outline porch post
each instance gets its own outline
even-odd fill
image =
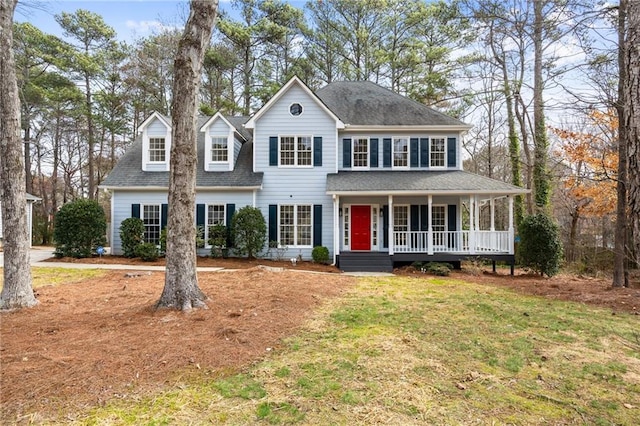
[[[427,249],[427,253],[430,255],[434,254],[433,253],[433,240],[432,217],[432,198],[433,198],[431,194],[429,194],[428,197],[428,230]]]
[[[509,195],[508,197],[509,211],[509,229],[508,227],[509,233],[509,254],[514,254],[514,241],[515,237],[514,232],[514,212],[513,214],[514,203],[513,196]]]
[[[493,196],[494,195],[490,196],[490,231],[495,231],[495,201]]]
[[[393,195],[389,195],[388,198],[389,211],[388,213],[389,217],[388,236],[389,244],[389,248],[388,246],[390,256],[394,254],[394,243],[395,245],[394,236],[394,225],[393,202]]]
[[[476,228],[475,219],[476,221],[475,214],[475,198],[471,193],[469,196],[469,220],[470,224],[469,229],[469,250],[470,254],[475,254],[476,246]]]
[[[340,253],[340,228],[339,207],[340,201],[339,196],[335,195],[333,197],[333,218],[334,228],[333,233],[334,239],[333,237],[334,253],[334,264],[337,263],[337,257]]]

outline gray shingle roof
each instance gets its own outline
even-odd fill
[[[198,144],[197,148],[198,162],[196,180],[196,187],[235,187],[239,189],[246,187],[258,187],[262,185],[263,173],[254,173],[252,170],[253,142],[245,142],[241,149],[233,171],[221,172],[206,172],[203,167],[204,157],[204,134],[198,131]],[[146,172],[142,170],[142,139],[140,135],[99,186],[110,188],[143,187],[157,187],[168,188],[169,180],[169,172]],[[199,127],[205,124],[207,117],[197,119]]]
[[[386,193],[401,192],[424,192],[479,193],[508,194],[528,192],[523,189],[507,183],[486,177],[463,171],[340,171],[342,172],[327,175],[327,192],[331,193],[358,192],[382,192]]]
[[[449,125],[458,126],[466,124],[417,102],[368,81],[350,82],[332,82],[315,93],[321,101],[340,118],[342,122],[348,125],[370,125],[374,126],[387,125],[409,125],[426,126]]]

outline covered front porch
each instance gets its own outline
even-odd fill
[[[457,264],[464,259],[479,258],[506,262],[513,265],[515,233],[514,226],[514,196],[525,191],[505,183],[488,180],[495,186],[484,188],[419,188],[397,189],[382,195],[380,191],[356,189],[332,192],[335,224],[334,235],[335,260],[341,269],[345,269],[345,261],[357,261],[357,268],[367,268],[367,259],[371,259],[371,268],[384,264],[383,270],[390,270],[395,264],[419,261],[442,261]],[[474,175],[459,171],[454,173],[462,181],[449,186],[462,185]],[[375,173],[392,179],[393,173]],[[406,173],[418,177],[425,177],[425,173]],[[437,172],[427,172],[426,177],[438,176]],[[343,185],[350,180],[346,177],[339,181]],[[455,176],[449,173],[448,178]]]

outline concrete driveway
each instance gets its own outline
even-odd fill
[[[54,247],[46,247],[41,246],[37,247],[33,247],[30,251],[30,263],[32,264],[37,263],[49,258],[53,257]],[[0,264],[4,265],[4,251],[0,251]]]

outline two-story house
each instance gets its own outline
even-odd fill
[[[510,184],[462,171],[461,136],[471,126],[370,82],[334,82],[314,93],[297,78],[292,78],[252,117],[230,117],[219,114],[199,119],[196,225],[229,224],[235,209],[248,205],[260,208],[268,223],[268,240],[287,248],[286,256],[310,259],[313,246],[326,246],[336,263],[343,270],[390,270],[395,263],[427,260],[457,262],[470,256],[514,262],[513,196],[527,192]],[[112,192],[110,239],[113,253],[120,254],[119,224],[128,217],[141,217],[145,224],[145,241],[157,242],[166,221],[171,138],[171,119],[155,112],[140,127],[138,137],[101,186]],[[501,229],[496,227],[496,208],[508,210],[499,217],[508,217]]]

